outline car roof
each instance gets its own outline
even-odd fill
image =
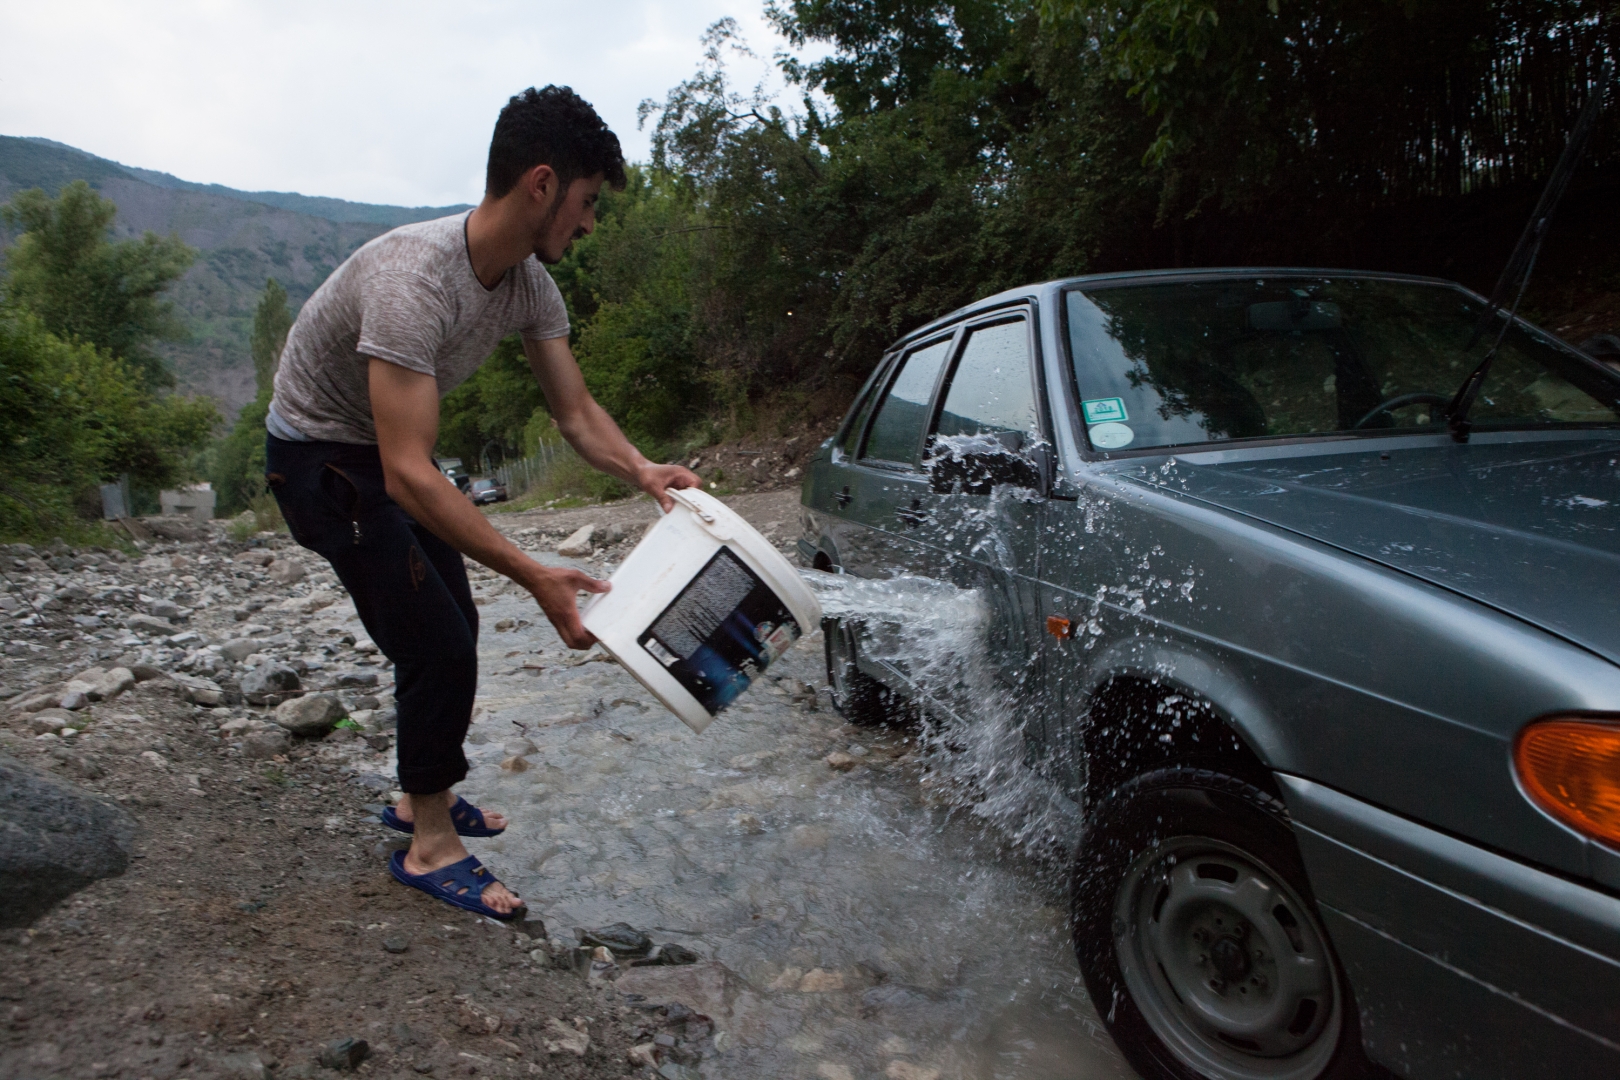
[[[908,333],[896,341],[889,351],[901,347],[915,338],[928,335],[953,322],[1015,303],[1078,287],[1109,287],[1136,284],[1195,282],[1260,276],[1277,277],[1326,277],[1375,279],[1444,286],[1472,292],[1454,281],[1434,277],[1387,272],[1310,267],[1242,266],[1124,271],[1052,279],[1004,290],[954,310]]]

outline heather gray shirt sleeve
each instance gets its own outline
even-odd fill
[[[375,357],[424,374],[438,375],[437,364],[454,322],[454,312],[438,284],[419,274],[397,270],[374,273],[365,280],[361,289],[360,328],[356,351],[363,356]]]

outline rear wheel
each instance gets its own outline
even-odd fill
[[[1072,894],[1076,952],[1093,1001],[1131,1065],[1148,1080],[1336,1080],[1377,1075],[1362,1053],[1351,992],[1315,908],[1285,810],[1278,798],[1243,780],[1210,770],[1181,767],[1153,771],[1122,785],[1099,802],[1076,855]]]
[[[888,726],[902,723],[906,714],[906,703],[904,698],[860,670],[856,662],[856,642],[853,630],[840,620],[829,617],[822,621],[828,682],[833,705],[846,721],[857,726]]]

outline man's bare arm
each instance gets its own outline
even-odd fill
[[[526,356],[562,435],[591,466],[629,482],[655,498],[666,512],[674,507],[666,489],[698,487],[702,481],[683,466],[651,463],[631,444],[605,410],[591,397],[566,338],[561,338],[523,341]]]
[[[372,357],[369,363],[370,397],[388,494],[418,522],[460,552],[528,589],[569,647],[587,648],[596,641],[580,622],[576,600],[577,591],[604,592],[610,586],[574,569],[546,567],[527,556],[500,534],[431,460],[439,419],[439,398],[435,378]]]

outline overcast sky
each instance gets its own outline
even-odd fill
[[[783,44],[762,18],[763,0],[458,0],[454,3],[429,0],[58,0],[0,3],[0,134],[51,138],[123,163],[248,190],[280,190],[407,206],[477,201],[494,117],[509,95],[530,85],[567,84],[591,101],[622,140],[632,161],[648,157],[648,132],[636,130],[636,106],[643,98],[659,98],[697,68],[703,29],[720,17],[734,16],[763,63],[734,66],[736,82],[749,85],[774,72],[769,59]]]

